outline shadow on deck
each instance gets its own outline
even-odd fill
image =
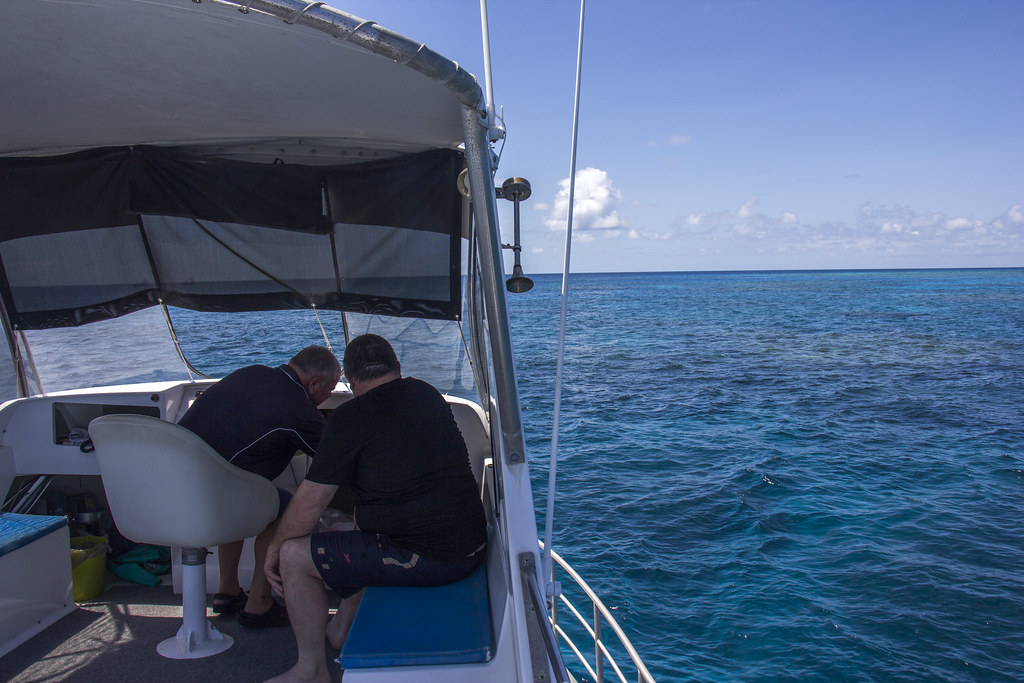
[[[181,596],[173,594],[170,584],[153,588],[131,585],[110,586],[98,599],[81,604],[80,608],[0,659],[0,679],[22,683],[49,681],[263,681],[285,670],[295,663],[296,651],[292,631],[289,627],[253,630],[240,626],[233,616],[212,616],[211,621],[220,631],[234,638],[234,645],[224,653],[198,660],[171,660],[158,655],[156,645],[162,640],[174,635],[181,623]],[[341,681],[341,671],[336,661],[328,661],[328,668],[334,681]],[[325,657],[337,657],[337,651],[325,651]]]

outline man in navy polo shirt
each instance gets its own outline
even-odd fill
[[[310,346],[297,353],[287,364],[274,368],[262,365],[253,365],[236,370],[199,395],[179,423],[195,433],[232,464],[271,480],[283,472],[298,450],[313,456],[326,422],[317,407],[331,395],[340,378],[341,370],[338,360],[330,350],[319,346]],[[288,625],[287,613],[274,600],[263,570],[266,548],[276,529],[276,519],[256,538],[253,580],[248,597],[240,588],[237,573],[244,540],[219,546],[220,583],[212,608],[219,613],[239,613],[239,622],[253,628]],[[287,494],[282,492],[281,512],[287,503]]]

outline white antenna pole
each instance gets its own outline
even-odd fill
[[[566,321],[573,213],[578,125],[582,65],[585,0],[581,0],[575,94],[569,182],[568,205],[561,297],[561,317],[559,333],[557,357],[551,453],[549,470],[547,503],[545,523],[544,551],[542,565],[548,585],[548,596],[553,602],[559,592],[558,586],[552,582],[551,542],[554,511],[554,498],[557,467],[557,452]]]
[[[485,78],[486,106],[488,136],[494,141],[491,132],[495,127],[495,109],[493,93],[491,66],[491,58],[489,40],[489,32],[487,8],[487,0],[480,0],[482,32],[483,50]]]

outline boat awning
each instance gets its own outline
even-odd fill
[[[321,166],[255,163],[202,157],[158,147],[104,148],[57,157],[0,159],[0,286],[11,321],[22,330],[77,325],[118,316],[159,303],[205,311],[233,311],[315,307],[387,315],[455,319],[460,309],[461,198],[455,183],[464,162],[459,152],[439,150],[356,164]]]
[[[0,217],[0,296],[12,324],[22,330],[76,325],[119,316],[159,302],[208,312],[315,307],[387,315],[456,319],[460,312],[462,207],[456,179],[462,169],[465,107],[479,107],[481,92],[473,76],[425,46],[315,2],[300,11],[281,9],[284,3],[171,0],[12,0],[0,4]]]
[[[312,3],[310,11],[281,18],[256,10],[272,3],[177,0],[6,0],[0,4],[0,123],[0,157],[52,154],[102,147],[147,144],[166,146],[202,145],[214,152],[279,157],[286,153],[306,156],[310,163],[332,154],[354,157],[456,147],[463,142],[460,105],[477,106],[483,95],[473,76],[426,46],[358,18]]]

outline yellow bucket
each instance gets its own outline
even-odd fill
[[[106,567],[106,559],[109,548],[106,538],[93,536],[79,536],[70,539],[71,552],[73,595],[74,602],[84,602],[98,597],[104,591],[104,579]]]

